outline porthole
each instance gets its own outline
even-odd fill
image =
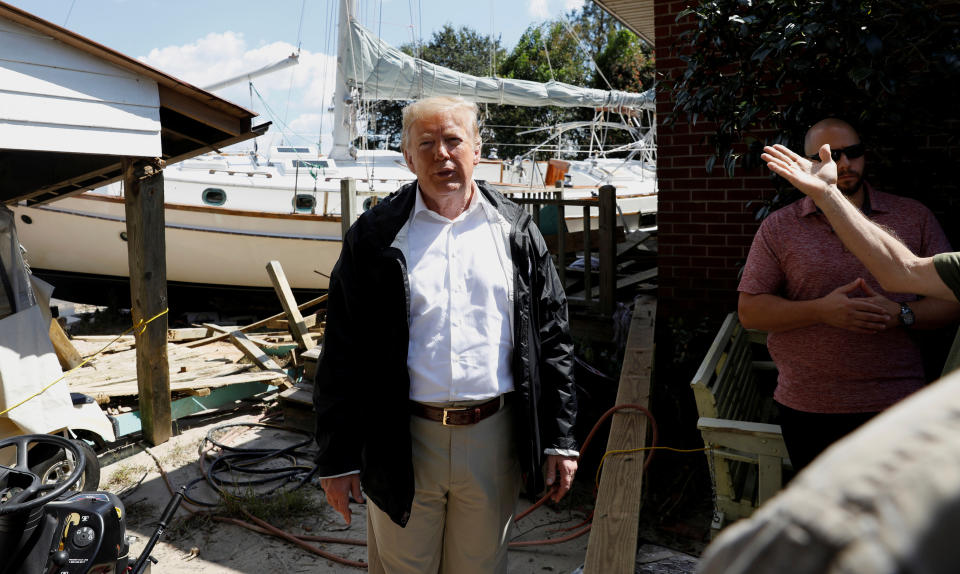
[[[203,192],[202,199],[205,204],[216,206],[224,205],[226,198],[226,193],[223,189],[217,188],[206,188]]]
[[[121,240],[125,242],[128,241],[128,236],[126,231],[121,231],[119,234]]]
[[[21,214],[21,220],[26,224],[32,224],[32,222],[33,222],[31,217],[25,214]]]
[[[316,200],[312,195],[304,194],[297,194],[293,201],[294,208],[296,212],[313,212],[316,204]]]

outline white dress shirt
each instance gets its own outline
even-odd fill
[[[410,332],[407,364],[411,380],[410,398],[418,402],[439,403],[492,398],[514,390],[511,362],[513,346],[513,267],[509,247],[509,224],[474,185],[473,196],[466,210],[452,220],[428,209],[419,190],[406,229],[399,234],[397,243],[406,258],[410,289]]]

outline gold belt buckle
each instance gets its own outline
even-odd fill
[[[451,412],[460,412],[464,410],[463,408],[456,407],[444,407],[443,410],[442,422],[442,426],[455,426],[448,423],[448,414]]]

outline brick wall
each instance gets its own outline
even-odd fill
[[[715,166],[711,173],[706,172],[706,163],[712,152],[706,136],[714,131],[712,125],[700,122],[695,125],[682,121],[669,125],[664,124],[674,105],[670,90],[660,89],[657,100],[658,128],[658,173],[659,195],[658,219],[659,277],[659,304],[664,311],[693,312],[709,309],[718,315],[735,308],[737,276],[758,225],[753,214],[756,206],[746,207],[749,201],[772,195],[773,190],[767,170],[756,169],[746,172],[738,167],[735,177],[729,177],[721,166]],[[677,36],[693,22],[688,18],[677,23],[676,15],[688,5],[685,1],[657,0],[656,7],[657,74],[661,87],[667,85],[686,68],[675,49]]]

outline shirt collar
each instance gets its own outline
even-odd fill
[[[882,195],[873,188],[868,182],[864,181],[862,185],[865,191],[863,211],[867,217],[873,213],[884,213],[888,211],[886,204]],[[816,213],[821,213],[821,211],[809,196],[805,196],[801,201],[801,211],[800,216],[803,217]]]
[[[473,196],[466,210],[462,213],[454,220],[450,220],[431,210],[427,207],[423,199],[421,188],[418,183],[414,207],[411,216],[411,221],[415,221],[421,214],[425,212],[427,216],[444,223],[461,220],[481,208],[481,205],[486,203],[485,199],[480,191],[476,183],[472,181],[473,191]]]

